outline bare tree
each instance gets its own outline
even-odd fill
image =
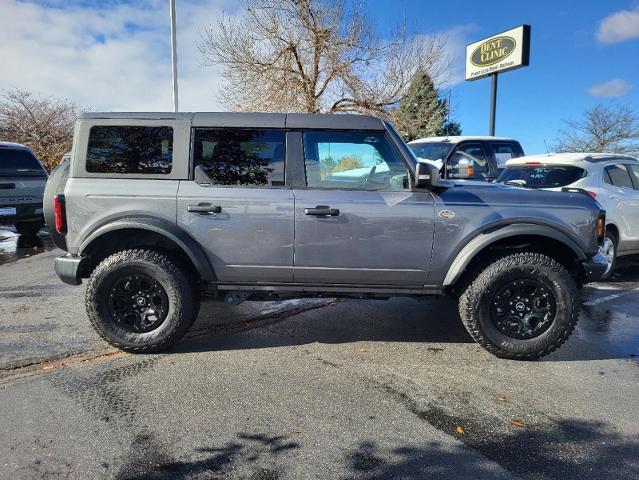
[[[3,91],[0,95],[0,140],[20,143],[29,146],[36,154],[48,170],[54,167],[61,159],[64,154],[70,150],[72,145],[74,122],[80,110],[78,106],[71,101],[39,96],[25,90],[15,89],[8,91]]]
[[[559,139],[555,149],[560,152],[605,152],[626,154],[631,153],[639,153],[639,115],[626,106],[614,104],[608,105],[599,104],[594,107],[585,111],[581,119],[565,121],[565,127],[559,131]]]
[[[233,111],[293,111],[317,113],[358,112],[387,117],[405,91],[416,71],[420,68],[429,73],[434,80],[442,80],[449,66],[444,48],[444,39],[433,36],[408,36],[404,24],[388,39],[381,38],[361,5],[347,6],[344,0],[244,0],[242,13],[234,17],[224,15],[216,25],[204,29],[199,47],[206,66],[222,65],[225,83],[222,88],[222,100]]]

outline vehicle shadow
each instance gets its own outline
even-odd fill
[[[186,339],[172,350],[176,353],[187,352],[255,349],[305,345],[314,343],[329,344],[341,344],[357,342],[395,342],[423,344],[425,348],[437,350],[448,344],[474,344],[473,340],[464,327],[459,317],[456,300],[447,297],[418,300],[408,298],[395,298],[387,301],[367,300],[328,300],[305,307],[303,302],[296,308],[271,315],[260,315],[248,320],[244,318],[234,322],[232,309],[236,307],[215,303],[203,305],[200,315]],[[539,361],[575,361],[623,358],[623,355],[611,353],[595,347],[590,343],[582,342],[574,335],[565,346]],[[225,318],[224,322],[219,321],[222,311]]]

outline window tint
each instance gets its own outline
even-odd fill
[[[285,138],[285,131],[224,129],[195,129],[193,152],[194,166],[202,165],[210,179],[217,185],[266,186],[284,186]]]
[[[639,166],[637,165],[628,165],[634,184],[635,190],[639,190]]]
[[[377,190],[402,190],[409,189],[409,177],[407,169],[398,154],[391,146],[383,133],[375,132],[308,132],[303,135],[307,184],[310,187]]]
[[[46,176],[43,168],[30,151],[23,149],[4,148],[0,146],[0,176]]]
[[[513,158],[517,158],[519,154],[517,150],[513,144],[501,143],[502,144],[495,143],[491,143],[491,149],[492,153],[496,161],[498,168],[504,168],[507,161]]]
[[[606,171],[610,177],[605,177],[607,183],[610,183],[615,186],[632,189],[633,185],[629,174],[627,170],[624,165],[616,164],[618,165],[614,165],[606,167]]]
[[[584,169],[573,166],[549,166],[539,167],[514,166],[505,168],[496,182],[503,183],[510,182],[511,184],[529,188],[554,188],[567,186],[584,177],[586,173]]]
[[[172,167],[173,141],[173,128],[166,126],[94,126],[90,128],[86,162],[86,171],[93,173],[141,174],[170,174]]]

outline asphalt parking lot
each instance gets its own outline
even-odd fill
[[[584,306],[579,327],[564,347],[538,362],[519,362],[496,359],[472,342],[461,325],[452,299],[358,301],[329,299],[272,303],[248,302],[238,306],[205,304],[192,332],[172,353],[130,356],[110,348],[92,331],[84,312],[84,288],[61,284],[53,272],[53,258],[59,254],[42,231],[37,238],[20,238],[12,229],[0,228],[0,478],[62,478],[167,479],[171,478],[328,479],[442,478],[607,479],[639,478],[639,258],[625,259],[611,282],[589,285],[583,290]]]

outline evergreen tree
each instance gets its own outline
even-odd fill
[[[461,125],[456,122],[447,123],[449,105],[446,99],[440,97],[440,95],[428,73],[419,69],[414,76],[406,92],[401,99],[395,113],[395,126],[406,142],[419,138],[432,136],[461,135]]]

